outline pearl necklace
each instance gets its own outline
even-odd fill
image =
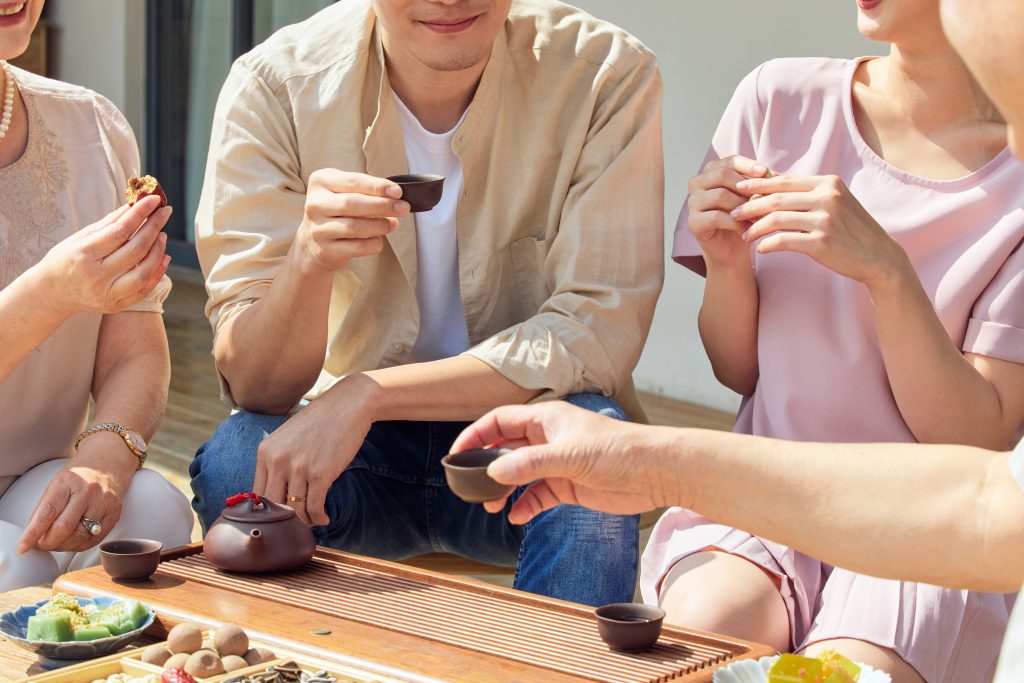
[[[14,89],[15,85],[14,76],[8,64],[5,60],[0,60],[0,69],[2,69],[5,78],[4,99],[2,114],[0,117],[0,142],[6,137],[11,121],[13,111],[14,99]]]

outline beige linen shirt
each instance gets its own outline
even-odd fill
[[[28,111],[29,125],[27,148],[19,159],[0,170],[0,289],[7,286],[44,257],[51,247],[123,204],[126,178],[139,172],[139,155],[134,135],[127,121],[108,100],[85,88],[50,80],[12,68]],[[80,313],[67,320],[0,384],[0,492],[13,480],[41,462],[70,456],[75,437],[86,425],[102,316],[97,313]],[[159,313],[172,285],[165,276],[153,293],[129,310]]]
[[[465,185],[456,216],[461,297],[472,348],[466,351],[523,388],[543,390],[546,399],[581,392],[611,394],[636,413],[630,376],[644,345],[663,278],[663,161],[661,127],[661,82],[654,56],[633,37],[574,8],[547,0],[514,0],[508,21],[496,40],[473,101],[452,145],[464,169]],[[204,190],[196,220],[197,247],[210,295],[207,312],[216,335],[227,320],[266,295],[282,266],[302,217],[308,179],[315,170],[331,167],[383,177],[408,171],[400,121],[387,76],[379,32],[369,0],[346,0],[280,32],[235,62],[217,104]],[[329,316],[330,339],[322,374],[307,398],[315,398],[346,374],[407,363],[418,336],[416,232],[411,217],[403,219],[379,256],[354,260],[335,276]]]

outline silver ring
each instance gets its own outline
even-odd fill
[[[102,527],[100,523],[90,518],[83,516],[81,519],[81,523],[84,529],[92,536],[98,536],[102,531]]]

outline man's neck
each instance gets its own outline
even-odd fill
[[[385,42],[385,52],[388,77],[393,90],[426,130],[435,133],[446,133],[456,126],[472,101],[486,65],[486,60],[466,70],[454,71],[440,71],[428,68],[417,60],[399,52],[390,53]]]

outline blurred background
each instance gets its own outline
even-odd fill
[[[177,208],[170,231],[176,279],[195,280],[192,222],[201,187],[213,109],[219,89],[233,59],[282,26],[301,20],[332,3],[327,0],[49,0],[41,27],[21,65],[59,79],[90,87],[111,99],[125,113],[135,129],[143,155],[143,170],[159,177]],[[846,57],[883,52],[886,46],[868,43],[856,32],[854,0],[823,2],[819,0],[715,0],[709,3],[680,0],[576,0],[576,5],[635,34],[658,55],[665,84],[666,248],[684,199],[687,180],[697,169],[723,110],[739,80],[761,62],[775,57],[812,55]],[[703,281],[677,265],[670,265],[651,336],[635,376],[639,388],[654,397],[694,403],[707,408],[735,412],[739,398],[715,381],[695,328]],[[196,351],[206,343],[195,337]]]

